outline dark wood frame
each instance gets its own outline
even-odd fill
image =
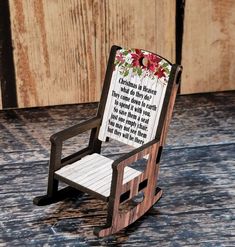
[[[132,151],[124,155],[113,162],[112,167],[113,171],[111,187],[111,193],[108,199],[108,209],[107,222],[105,226],[96,228],[94,232],[97,236],[101,237],[113,234],[132,223],[140,217],[155,203],[162,197],[162,190],[157,187],[157,179],[159,171],[159,167],[161,154],[170,121],[179,84],[182,67],[174,64],[171,70],[158,126],[155,139]],[[82,123],[76,125],[52,135],[50,139],[51,143],[51,154],[49,164],[48,190],[45,196],[36,197],[33,202],[37,205],[46,205],[61,200],[74,192],[81,193],[86,192],[95,196],[103,200],[107,200],[107,198],[90,190],[63,178],[56,174],[55,171],[68,164],[76,161],[89,154],[96,153],[100,153],[102,143],[98,138],[99,129],[101,124],[112,75],[116,51],[122,47],[114,46],[111,49],[101,99],[96,117]],[[90,140],[88,146],[82,150],[65,158],[61,159],[62,147],[64,141],[87,130],[91,130]],[[124,168],[134,162],[142,158],[149,154],[145,171],[127,183],[123,184],[123,178]],[[144,192],[144,199],[132,209],[127,212],[120,212],[119,208],[121,204],[129,200],[141,192]],[[62,190],[58,191],[58,185],[59,179],[66,183],[70,186]]]
[[[10,13],[9,4],[8,0],[1,0],[0,3],[0,82],[2,98],[2,105],[3,109],[6,108],[13,108],[18,107],[16,87],[15,70],[14,66],[13,51],[11,31]]]
[[[176,54],[175,52],[176,58],[176,62],[177,64],[181,64],[182,56],[183,35],[184,31],[184,17],[185,3],[186,5],[185,0],[176,0],[176,11],[175,15],[176,19],[175,20],[176,24],[175,33],[175,40]]]

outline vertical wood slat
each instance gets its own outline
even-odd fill
[[[99,19],[92,11],[91,1],[76,1],[72,0],[66,1],[50,1],[40,0],[26,1],[17,0],[10,1],[13,27],[12,31],[15,48],[14,52],[19,102],[20,107],[82,102],[95,101],[98,93],[95,86],[91,86],[90,82],[100,81],[100,78],[96,78],[93,56],[94,46],[95,43],[94,38],[93,21]]]
[[[164,1],[150,0],[145,1],[139,0],[121,1],[113,0],[106,1],[92,0],[57,0],[53,1],[41,0],[14,0],[9,1],[11,13],[12,31],[18,98],[19,107],[24,107],[99,101],[109,50],[113,43],[125,47],[136,47],[156,52],[172,61],[175,57],[175,0],[169,0]]]
[[[207,1],[200,0],[194,1],[190,1],[186,1],[185,10],[183,49],[182,63],[184,67],[184,71],[182,75],[181,93],[192,93],[231,90],[235,90],[235,14],[235,1],[230,0],[222,1],[209,0]]]
[[[165,1],[149,0],[145,1],[137,0],[139,1],[133,0],[128,1],[124,0],[116,1],[118,0],[110,0],[106,2],[107,6],[107,20],[106,24],[107,40],[108,44],[107,49],[114,43],[123,47],[141,48],[147,50],[157,53],[170,60],[174,61],[175,57],[175,1],[169,0]]]

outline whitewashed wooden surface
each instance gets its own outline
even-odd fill
[[[98,154],[94,153],[94,154],[86,156],[80,160],[62,168],[54,173],[58,175],[63,178],[65,178],[73,182],[91,190],[107,198],[110,195],[111,187],[112,171],[113,173],[112,166],[113,160]],[[126,183],[142,173],[130,167],[125,167],[124,171],[123,180],[123,184]]]

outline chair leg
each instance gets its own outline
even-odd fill
[[[48,205],[54,203],[58,201],[58,179],[57,181],[54,177],[54,162],[49,162],[49,170],[48,181],[47,194],[42,196],[35,197],[33,201],[34,204],[39,206],[43,206]]]
[[[69,186],[65,188],[58,191],[59,180],[58,182],[58,180],[54,178],[55,171],[60,167],[61,161],[61,155],[62,145],[60,142],[57,146],[53,143],[52,142],[51,154],[49,164],[49,170],[48,181],[47,194],[42,196],[35,197],[32,202],[36,205],[41,206],[49,205],[65,199],[74,195],[79,195],[84,193],[80,191],[73,188]]]
[[[49,196],[48,194],[41,196],[36,197],[33,199],[33,203],[38,206],[43,206],[52,204],[63,200],[67,198],[75,196],[84,194],[84,193],[72,187],[68,186],[56,192],[53,196]]]
[[[47,194],[42,196],[38,196],[33,199],[33,203],[38,206],[44,206],[59,202],[69,197],[71,197],[75,195],[80,195],[84,193],[82,192],[69,186],[66,187],[60,190],[58,190],[58,180],[54,179],[54,171],[51,170],[49,173],[48,181],[48,185]]]
[[[96,227],[94,231],[94,234],[99,237],[104,237],[116,233],[122,229],[128,226],[134,222],[142,216],[158,201],[159,201],[162,196],[162,191],[161,189],[157,187],[156,190],[156,194],[152,199],[152,200],[148,198],[145,199],[134,208],[129,211],[130,212],[122,213],[118,213],[113,215],[113,218],[111,223],[103,227]]]

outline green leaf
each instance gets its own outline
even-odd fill
[[[169,70],[166,66],[164,69],[167,74],[169,74],[170,71]]]
[[[140,76],[142,73],[142,69],[141,68],[137,68],[137,74]]]
[[[168,63],[165,63],[161,66],[165,68],[168,67]]]
[[[124,77],[128,76],[129,72],[127,69],[124,73]]]
[[[128,50],[125,50],[123,53],[123,55],[126,55],[124,56],[128,55],[129,51],[128,53]]]

